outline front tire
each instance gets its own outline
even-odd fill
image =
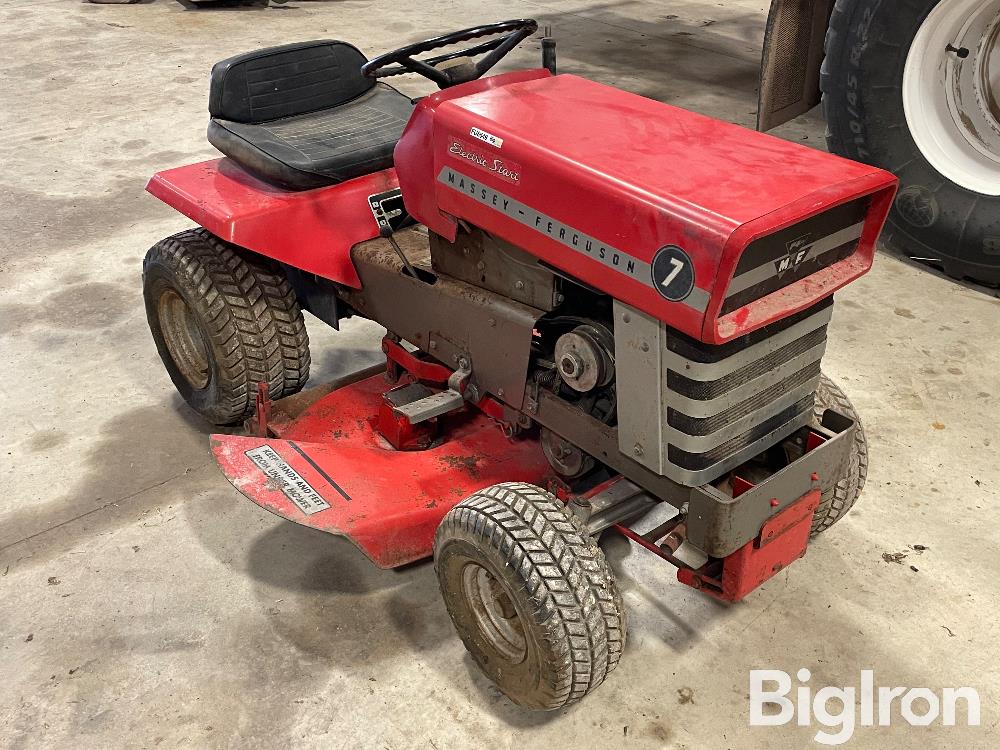
[[[847,514],[857,501],[866,481],[868,466],[868,448],[866,436],[861,420],[851,401],[840,387],[826,375],[822,375],[816,392],[814,404],[814,420],[819,424],[825,411],[831,409],[855,421],[856,427],[846,470],[843,475],[823,484],[821,500],[814,513],[811,529],[812,536],[823,532]]]
[[[272,400],[300,391],[309,376],[310,358],[306,328],[296,297],[280,265],[219,239],[203,228],[181,232],[157,243],[148,251],[143,266],[143,290],[148,323],[159,354],[177,390],[193,409],[214,425],[236,424],[251,416],[259,382],[266,382]]]
[[[878,0],[837,0],[830,20],[821,77],[824,113],[828,124],[828,147],[835,153],[895,172],[902,182],[884,235],[889,243],[911,256],[934,264],[953,277],[969,277],[988,284],[1000,284],[1000,105],[1000,84],[989,71],[1000,64],[997,29],[987,20],[1000,10],[1000,0],[911,0],[901,3]],[[955,33],[939,39],[935,34],[951,19]],[[949,92],[969,88],[959,105]],[[982,29],[973,25],[973,14],[983,14]],[[970,27],[961,31],[967,14]]]
[[[434,544],[435,567],[446,607],[463,642],[483,672],[514,702],[527,708],[553,710],[576,702],[596,688],[617,665],[626,639],[626,624],[621,597],[605,558],[594,539],[552,494],[526,483],[502,483],[477,492],[454,507],[439,525]]]

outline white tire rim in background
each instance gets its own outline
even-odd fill
[[[913,40],[906,62],[903,80],[903,101],[908,127],[920,151],[936,170],[953,182],[969,190],[992,196],[1000,195],[1000,0],[941,0],[930,12]]]

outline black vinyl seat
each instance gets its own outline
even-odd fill
[[[340,41],[321,40],[274,47],[232,57],[217,63],[212,69],[209,107],[211,118],[208,133],[210,143],[249,172],[267,182],[293,191],[325,186],[387,168],[393,164],[393,150],[414,107],[407,96],[360,74],[366,57],[353,46]]]

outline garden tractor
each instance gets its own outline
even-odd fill
[[[145,306],[152,335],[171,379],[191,408],[215,425],[244,425],[211,437],[211,449],[227,479],[251,501],[285,519],[350,539],[376,566],[390,569],[432,556],[447,610],[475,662],[514,702],[530,708],[555,709],[578,700],[600,685],[619,661],[627,636],[622,599],[597,537],[617,532],[672,566],[679,581],[724,602],[736,602],[804,555],[811,537],[844,516],[861,491],[868,462],[864,433],[848,398],[820,371],[835,292],[867,272],[898,183],[893,174],[567,74],[557,74],[555,42],[544,37],[540,68],[484,75],[538,27],[533,20],[512,20],[457,31],[369,59],[348,42],[319,40],[259,50],[221,61],[211,71],[208,138],[225,157],[154,174],[146,189],[200,225],[154,244],[143,264]],[[333,328],[354,315],[384,325],[384,366],[303,391],[311,363],[303,310]],[[427,77],[441,90],[414,101],[384,81],[405,72]]]

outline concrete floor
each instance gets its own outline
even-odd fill
[[[852,744],[859,747],[997,747],[1000,646],[1000,472],[997,449],[1000,301],[988,290],[956,284],[882,252],[872,273],[840,294],[825,368],[848,389],[866,420],[872,453],[871,475],[859,508],[812,547],[807,558],[736,606],[723,607],[672,581],[673,572],[643,551],[610,545],[632,624],[627,652],[611,679],[583,704],[550,714],[529,714],[513,706],[477,672],[451,627],[427,563],[393,573],[375,570],[348,542],[277,520],[236,494],[209,456],[205,427],[175,395],[148,336],[140,294],[140,263],[147,246],[189,224],[141,190],[152,171],[213,156],[204,136],[208,71],[215,60],[259,46],[331,35],[353,41],[371,53],[479,20],[531,15],[556,27],[562,69],[746,125],[753,121],[755,75],[766,2],[514,0],[500,10],[469,0],[404,3],[291,1],[282,6],[194,10],[173,0],[122,6],[0,0],[0,46],[6,59],[0,85],[0,316],[2,481],[6,489],[0,502],[0,747],[378,747],[803,747],[816,731],[805,727],[748,728],[748,670],[811,668],[813,685],[857,685],[861,668],[875,669],[877,685],[977,687],[983,702],[982,727],[858,728]],[[316,383],[376,362],[377,327],[353,322],[337,335],[310,319]],[[821,146],[822,122],[810,115],[781,129],[780,135]],[[528,44],[505,67],[535,64]],[[904,553],[901,563],[885,561],[884,553]]]

